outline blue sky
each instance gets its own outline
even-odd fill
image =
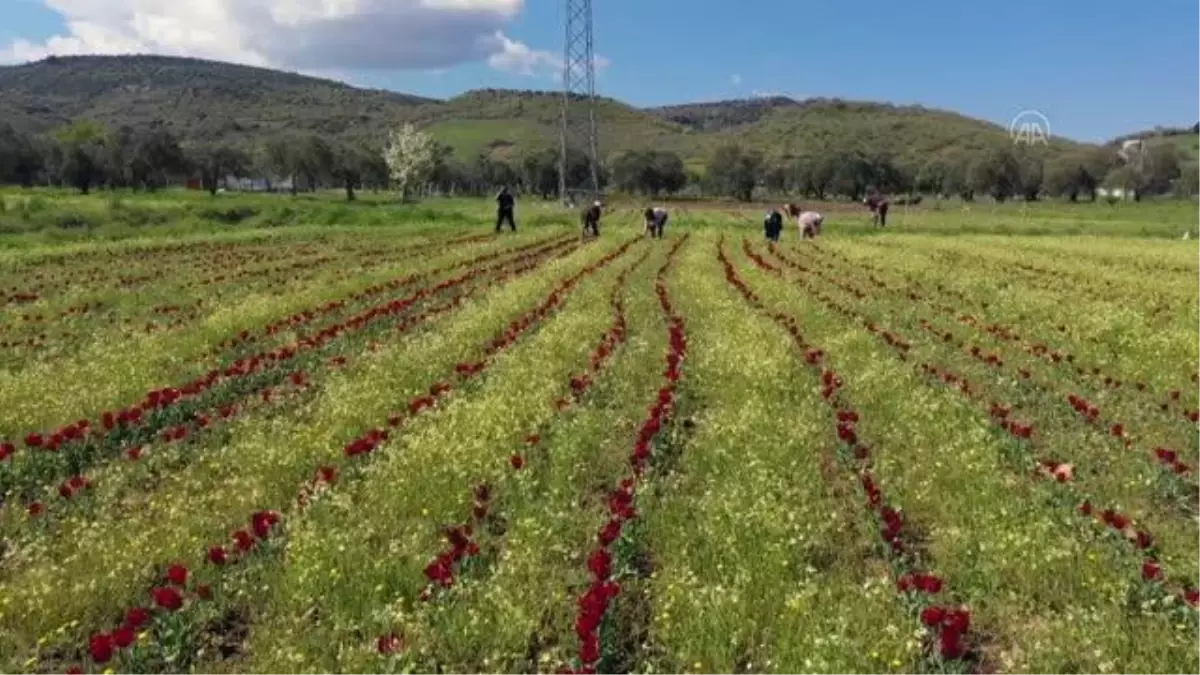
[[[610,61],[598,77],[598,92],[639,106],[779,93],[799,98],[814,96],[924,104],[1006,124],[1019,111],[1033,109],[1045,114],[1054,133],[1092,142],[1157,125],[1191,125],[1200,114],[1200,47],[1196,44],[1200,10],[1195,0],[1157,0],[1135,4],[1105,0],[1010,0],[994,4],[941,0],[915,2],[811,0],[595,0],[596,52]],[[280,0],[190,0],[202,9],[182,10],[171,0],[0,0],[0,49],[21,39],[27,47],[17,55],[90,51],[152,51],[224,58],[337,76],[355,83],[438,97],[480,87],[551,88],[557,86],[552,59],[561,55],[563,0],[467,0],[483,13],[448,21],[446,13],[422,6],[419,22],[410,14],[396,17],[391,33],[374,38],[403,45],[369,47],[371,27],[385,22],[380,13],[359,22],[339,16],[337,38],[304,34],[313,46],[300,57],[272,38],[253,31],[284,34],[240,14],[241,7],[268,7]],[[119,24],[137,11],[212,13],[237,1],[224,20],[235,15],[245,30],[237,50],[220,36],[164,37],[172,32],[140,33]],[[487,59],[499,47],[473,39],[502,29],[505,39],[520,46],[514,56],[540,66],[521,70]],[[386,12],[396,5],[437,5],[440,0],[393,0]],[[381,69],[380,63],[415,64],[414,69]],[[192,26],[203,22],[199,17],[174,17]],[[54,35],[68,38],[43,47]],[[364,7],[383,0],[359,0]]]

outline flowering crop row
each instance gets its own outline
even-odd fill
[[[1040,395],[1043,404],[1057,402],[1061,404],[1068,403],[1079,416],[1068,418],[1101,430],[1102,436],[1108,436],[1123,444],[1124,448],[1132,448],[1135,438],[1145,438],[1145,434],[1140,433],[1130,424],[1100,417],[1100,410],[1090,401],[1074,393],[1063,394],[1055,391],[1054,385],[1034,377],[1028,369],[1020,368],[1018,374],[1026,395]],[[972,358],[996,370],[1013,369],[1013,364],[1007,363],[1001,351],[985,352],[980,346],[963,342],[951,331],[942,331],[927,318],[909,309],[903,316],[909,320],[919,320],[921,329],[934,335],[938,343],[954,344]],[[1162,457],[1176,452],[1168,441],[1148,441],[1143,453],[1168,474],[1168,480],[1179,484],[1178,491],[1193,503],[1197,494],[1195,479],[1187,475],[1191,473],[1191,467],[1181,461],[1163,462]],[[851,284],[818,271],[816,276],[862,300],[867,297],[867,293],[855,288]],[[809,268],[776,251],[777,255],[787,266],[808,274]],[[889,342],[896,339],[893,334],[883,330],[882,337]],[[866,316],[864,321],[868,328],[874,331],[873,320]],[[907,343],[900,343],[907,350]]]
[[[483,351],[489,358],[513,345],[519,337],[531,329],[563,303],[570,292],[583,278],[607,265],[626,252],[634,242],[632,240],[560,282],[540,304],[512,323],[501,335],[484,346]],[[440,401],[457,388],[445,380],[441,380],[430,386],[428,394],[418,396],[409,401],[403,412],[397,411],[389,415],[386,427],[374,427],[345,445],[343,453],[348,462],[378,451],[391,437],[392,433],[387,427],[394,429],[404,426],[406,419],[435,408]],[[259,542],[268,542],[275,527],[289,510],[258,511],[251,519],[252,528],[235,531],[232,536],[232,545],[213,544],[208,547],[205,557],[209,564],[224,568],[253,553],[259,546]],[[314,473],[316,477],[302,485],[296,504],[301,512],[318,493],[327,490],[333,481],[345,480],[346,471],[335,464],[328,464],[317,468]],[[469,381],[482,373],[488,361],[484,358],[482,367],[468,372],[459,367],[456,372],[461,382]],[[172,607],[159,607],[169,612],[179,611],[181,605]],[[160,633],[165,626],[157,625]],[[151,597],[157,597],[152,589]],[[101,637],[112,633],[100,633]]]
[[[986,430],[987,417],[924,382],[918,365],[929,348],[876,323],[876,331],[861,331],[867,319],[815,287],[797,299],[763,297],[767,303],[803,307],[814,329],[846,348],[850,371],[862,375],[862,407],[875,411],[860,424],[871,424],[870,431],[891,438],[896,454],[872,454],[876,474],[884,476],[918,520],[917,537],[925,549],[934,551],[941,571],[972,608],[972,620],[986,640],[982,654],[984,667],[1056,671],[1088,649],[1090,667],[1104,672],[1115,664],[1145,662],[1132,645],[1154,641],[1164,659],[1176,658],[1194,623],[1180,620],[1179,605],[1153,595],[1139,576],[1127,576],[1130,557],[1123,548],[1102,545],[1073,519],[1074,505],[1057,498],[1046,482],[1013,480],[1012,471],[1018,444]],[[1089,627],[1085,632],[1062,617],[1087,615]],[[1021,461],[1018,476],[1028,467]]]
[[[60,302],[42,302],[11,316],[12,321],[20,320],[20,325],[5,326],[0,312],[0,347],[31,347],[51,351],[58,357],[82,346],[108,332],[153,331],[185,327],[197,318],[206,300],[213,305],[262,289],[304,282],[320,275],[330,280],[348,276],[347,263],[360,265],[358,272],[404,260],[432,247],[459,242],[453,240],[449,242],[427,242],[394,253],[357,243],[347,248],[338,247],[319,249],[309,244],[296,247],[281,247],[279,251],[223,249],[227,255],[212,261],[211,269],[201,270],[192,265],[160,260],[154,271],[161,276],[169,269],[173,273],[168,280],[158,282],[134,295],[124,282],[113,288],[102,278],[89,278],[79,292],[66,294]],[[115,263],[114,269],[136,268],[147,261]],[[201,293],[194,301],[188,300],[186,311],[180,314],[180,299],[195,295]],[[13,354],[27,357],[17,363],[30,363],[30,351]],[[200,271],[212,274],[207,277],[199,276]],[[463,238],[468,243],[476,238]]]
[[[222,424],[250,412],[261,411],[264,404],[285,401],[291,405],[300,405],[295,396],[288,396],[288,388],[302,391],[309,397],[319,394],[322,380],[313,378],[306,366],[319,375],[323,370],[347,367],[348,359],[343,355],[321,360],[319,354],[314,358],[297,358],[289,364],[290,371],[283,374],[282,379],[272,378],[259,380],[240,398],[232,401],[224,400],[218,405],[192,413],[184,418],[183,423],[173,425],[162,431],[158,439],[164,446],[177,444],[182,441],[196,441],[200,434],[219,432]],[[407,332],[436,317],[444,315],[461,306],[462,302],[484,288],[484,284],[476,283],[463,292],[442,303],[402,317],[398,324],[387,328],[398,333]],[[534,269],[544,263],[543,251],[537,251],[482,270],[486,274],[494,274],[485,286],[493,288]],[[59,485],[57,491],[64,505],[75,502],[76,493],[83,490],[94,491],[91,476],[76,474]],[[144,444],[132,444],[124,447],[121,456],[135,462],[142,460],[148,452],[156,454],[153,449]],[[51,503],[45,499],[31,500],[25,508],[31,517],[45,518]],[[169,463],[177,469],[191,459],[191,453],[179,456],[180,449]],[[13,447],[9,444],[0,446],[0,461],[12,454]],[[556,257],[568,256],[575,248],[569,246]],[[95,506],[103,497],[88,500],[88,505]],[[119,491],[123,483],[118,480],[112,491]],[[371,342],[372,351],[379,348],[379,342]],[[479,270],[474,270],[463,276],[474,276]],[[73,515],[79,516],[79,506]]]
[[[497,490],[503,488],[503,477],[497,480],[481,481],[474,489],[470,520],[459,525],[446,528],[447,548],[430,562],[423,571],[429,582],[421,594],[421,600],[432,600],[438,590],[453,587],[458,569],[471,558],[480,555],[480,548],[477,542],[470,540],[476,529],[486,525],[491,505]],[[625,305],[623,298],[630,275],[649,257],[651,251],[647,251],[617,277],[609,300],[614,314],[612,325],[604,331],[598,344],[589,357],[589,367],[587,372],[571,376],[569,383],[569,394],[555,398],[554,408],[560,414],[581,401],[596,379],[610,362],[616,350],[627,338]],[[553,423],[553,418],[525,436],[524,443],[528,452],[518,452],[511,454],[506,463],[512,471],[523,471],[529,466],[528,453],[537,450],[546,427]],[[380,637],[379,645],[384,646],[395,632]]]
[[[587,565],[591,578],[590,583],[577,599],[577,614],[575,629],[579,644],[577,672],[594,672],[603,655],[601,647],[601,630],[610,607],[621,591],[621,586],[613,577],[613,551],[624,530],[638,514],[636,503],[638,488],[655,453],[656,439],[673,418],[683,363],[687,355],[687,335],[684,320],[675,310],[666,283],[666,276],[676,254],[688,239],[686,235],[676,241],[667,254],[667,259],[657,273],[655,288],[668,329],[669,340],[663,376],[665,380],[640,427],[629,461],[630,471],[607,496],[609,519],[596,534],[596,545],[587,556]]]
[[[992,422],[1011,435],[1017,442],[1032,443],[1037,435],[1033,425],[1016,419],[1011,405],[986,399],[980,387],[962,376],[928,362],[920,364],[921,372],[933,376],[934,381],[952,385],[952,390],[986,406]],[[1166,579],[1154,545],[1155,538],[1146,531],[1133,528],[1128,517],[1110,509],[1104,513],[1116,514],[1117,520],[1113,527],[1145,554],[1142,565],[1143,577],[1147,582],[1158,583]],[[1059,483],[1068,483],[1074,475],[1074,467],[1051,457],[1031,457],[1031,471],[1033,475],[1048,474]],[[906,361],[910,357],[908,343],[894,333],[881,326],[871,331],[895,351],[898,358]],[[809,288],[813,296],[840,314],[874,325],[873,320],[851,309],[838,305],[830,298]],[[1195,607],[1196,593],[1191,581],[1161,587]],[[760,257],[748,251],[752,259],[766,268],[779,271]],[[1092,508],[1089,501],[1084,501],[1089,506],[1081,511],[1090,516]],[[1145,569],[1151,569],[1153,573],[1147,576]],[[784,255],[776,255],[782,260],[788,260]]]
[[[1073,479],[1081,479],[1095,492],[1106,495],[1115,504],[1120,504],[1146,527],[1159,533],[1158,548],[1174,560],[1175,567],[1193,557],[1195,539],[1190,527],[1176,520],[1179,515],[1194,513],[1197,492],[1194,482],[1188,475],[1189,466],[1180,459],[1177,451],[1161,445],[1145,453],[1153,462],[1152,466],[1098,457],[1092,448],[1111,442],[1117,453],[1133,445],[1124,424],[1097,424],[1094,420],[1099,411],[1089,401],[1073,394],[1063,396],[1081,416],[1048,422],[1044,411],[1051,410],[1059,395],[1049,393],[1031,404],[1028,396],[1031,392],[1044,391],[1050,386],[1031,382],[1023,371],[1021,392],[1026,394],[1025,399],[1009,400],[1007,404],[993,403],[992,410],[1008,410],[1026,408],[1039,411],[1042,416],[1037,426],[1040,435],[1059,447],[1052,457],[1042,459],[1042,465],[1052,470],[1056,467],[1073,468],[1072,459],[1083,464],[1083,472],[1072,472]],[[978,398],[985,395],[993,401],[1006,399],[1010,396],[996,391],[997,386],[981,387],[957,374],[955,382],[962,392]],[[1015,418],[1001,417],[998,423],[1020,439],[1030,439],[1036,426],[1027,419],[1018,423]],[[993,354],[986,355],[976,347],[969,348],[961,343],[963,351],[992,369],[1005,367],[1004,361]],[[831,308],[846,316],[860,320],[872,331],[878,331],[872,318],[832,303]],[[1175,595],[1186,598],[1192,585],[1189,581]],[[822,302],[830,304],[830,298],[810,288]],[[1064,428],[1077,421],[1085,421],[1079,429]],[[942,333],[937,333],[936,345],[947,341]],[[834,285],[847,286],[845,282],[829,279]],[[906,350],[896,355],[902,359],[907,358]],[[911,319],[912,313],[904,313],[903,319]],[[1154,489],[1150,495],[1145,494],[1147,486]],[[881,336],[892,342],[885,330]],[[1160,473],[1150,466],[1163,468]],[[921,326],[928,330],[927,320]]]
[[[1086,378],[1097,381],[1107,390],[1121,390],[1144,400],[1156,395],[1145,381],[1138,381],[1129,386],[1121,379],[1098,366],[1079,363],[1075,354],[1063,347],[1051,347],[1046,341],[1025,339],[1023,330],[989,319],[982,319],[937,299],[933,294],[916,282],[905,288],[887,283],[872,272],[873,266],[866,262],[854,261],[817,247],[816,250],[835,258],[847,268],[857,270],[868,270],[866,277],[876,287],[926,305],[963,325],[991,336],[1001,344],[1010,343],[1036,358],[1054,366],[1056,370],[1072,371],[1082,380]],[[1177,388],[1156,399],[1151,399],[1149,409],[1169,414],[1173,421],[1187,421],[1194,425],[1200,418],[1200,413],[1195,409],[1182,409],[1182,392]],[[937,292],[952,297],[960,305],[971,305],[987,313],[991,303],[985,300],[976,302],[966,295],[943,286],[938,288]],[[1058,327],[1059,333],[1066,333],[1069,327],[1061,322]],[[1029,370],[1021,369],[1022,377],[1029,378]],[[832,264],[824,263],[827,270],[837,270]]]
[[[10,481],[0,512],[0,671],[26,672],[1191,672],[1200,667],[1199,561],[1194,517],[1193,391],[1170,397],[1179,359],[1194,353],[1191,311],[1153,312],[1188,293],[1137,279],[1155,263],[1196,270],[1178,248],[1108,240],[985,240],[886,233],[765,247],[716,228],[729,216],[693,208],[664,241],[621,231],[589,242],[547,212],[518,235],[428,227],[228,232],[176,245],[74,243],[6,253],[0,295],[38,294],[0,307],[0,324],[16,317],[21,336],[46,328],[47,349],[0,352],[0,481]],[[1107,282],[1146,302],[1122,309],[1092,293]],[[137,316],[175,327],[150,333],[109,320]],[[1092,283],[1090,289],[1040,288],[1060,278]],[[1031,335],[1065,325],[1042,350]],[[1004,267],[1018,258],[1047,271]],[[55,318],[22,324],[21,313]]]
[[[65,471],[77,473],[88,466],[98,457],[119,455],[122,448],[144,443],[163,429],[177,427],[206,407],[217,408],[235,404],[248,391],[252,393],[283,379],[297,358],[310,352],[320,353],[328,345],[344,336],[358,333],[384,320],[404,315],[421,302],[474,281],[477,277],[498,271],[508,264],[524,262],[525,258],[542,256],[571,242],[531,247],[512,260],[489,267],[476,267],[458,276],[418,290],[406,297],[375,306],[278,349],[256,353],[234,362],[222,370],[211,370],[202,377],[180,386],[151,390],[143,400],[119,410],[105,411],[95,421],[86,419],[66,425],[52,433],[30,432],[23,436],[23,445],[33,451],[49,451],[49,455],[33,452],[39,459],[48,457],[52,460],[31,462],[31,472],[35,479]],[[8,440],[3,447],[14,448],[16,444]],[[483,259],[493,259],[497,254],[489,254]]]
[[[912,540],[912,525],[906,521],[902,511],[885,500],[880,480],[871,470],[872,456],[877,450],[859,439],[860,413],[851,406],[842,390],[845,386],[844,378],[832,368],[823,364],[828,352],[806,341],[796,317],[780,312],[768,312],[756,293],[742,280],[725,254],[723,241],[718,243],[718,255],[725,269],[727,281],[739,291],[748,303],[766,314],[790,334],[810,369],[819,374],[822,397],[834,412],[836,433],[844,460],[859,480],[866,498],[865,505],[878,520],[881,536],[893,559],[893,571],[898,592],[912,596],[922,624],[929,629],[932,640],[929,644],[930,669],[945,661],[978,662],[979,651],[972,652],[969,632],[972,615],[967,607],[957,603],[941,577],[928,571],[930,562]],[[783,272],[755,254],[751,259],[763,269],[782,278]]]
[[[234,295],[223,302],[214,302],[208,315],[179,331],[114,335],[100,334],[57,358],[23,362],[22,367],[8,370],[8,387],[0,388],[0,436],[17,444],[31,430],[51,430],[61,427],[64,421],[93,418],[101,411],[119,408],[144,397],[147,390],[175,381],[185,382],[211,369],[228,367],[232,362],[268,348],[285,346],[290,333],[278,335],[274,344],[251,345],[213,355],[215,345],[223,339],[262,327],[284,317],[344,299],[364,288],[417,272],[463,261],[475,257],[544,240],[546,235],[532,232],[502,246],[466,247],[398,265],[386,264],[377,269],[360,268],[343,282],[334,280],[351,268],[324,273],[311,283]],[[374,234],[369,239],[381,252],[402,246],[405,238],[388,241]],[[367,305],[357,303],[346,307],[346,312],[355,313]],[[31,391],[39,392],[36,398],[28,395]]]

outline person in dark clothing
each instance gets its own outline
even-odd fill
[[[602,206],[600,201],[596,201],[590,207],[583,212],[581,219],[583,226],[583,236],[586,238],[589,232],[596,237],[600,236],[598,228],[602,213]]]
[[[662,238],[669,215],[666,209],[659,207],[647,208],[644,212],[645,228],[652,238]]]
[[[509,225],[511,231],[515,232],[516,228],[515,224],[514,215],[515,199],[507,186],[504,186],[496,198],[498,206],[497,217],[495,228],[495,232],[500,232],[503,224],[506,220]]]
[[[783,228],[783,218],[779,211],[772,209],[767,215],[764,221],[764,228],[766,237],[769,241],[778,242]]]
[[[873,224],[880,227],[885,227],[887,214],[889,206],[889,201],[885,198],[877,194],[873,194],[864,200],[864,204],[868,206],[872,212],[873,216]]]

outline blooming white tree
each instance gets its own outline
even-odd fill
[[[436,144],[429,134],[419,131],[410,123],[405,123],[402,127],[392,130],[389,135],[389,142],[383,154],[393,183],[399,188],[402,199],[407,200],[414,189],[426,183],[435,167],[436,159]]]

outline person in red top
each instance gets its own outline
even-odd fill
[[[886,227],[886,219],[890,201],[878,194],[873,194],[864,199],[864,203],[871,211],[873,215],[873,224],[882,227]]]

